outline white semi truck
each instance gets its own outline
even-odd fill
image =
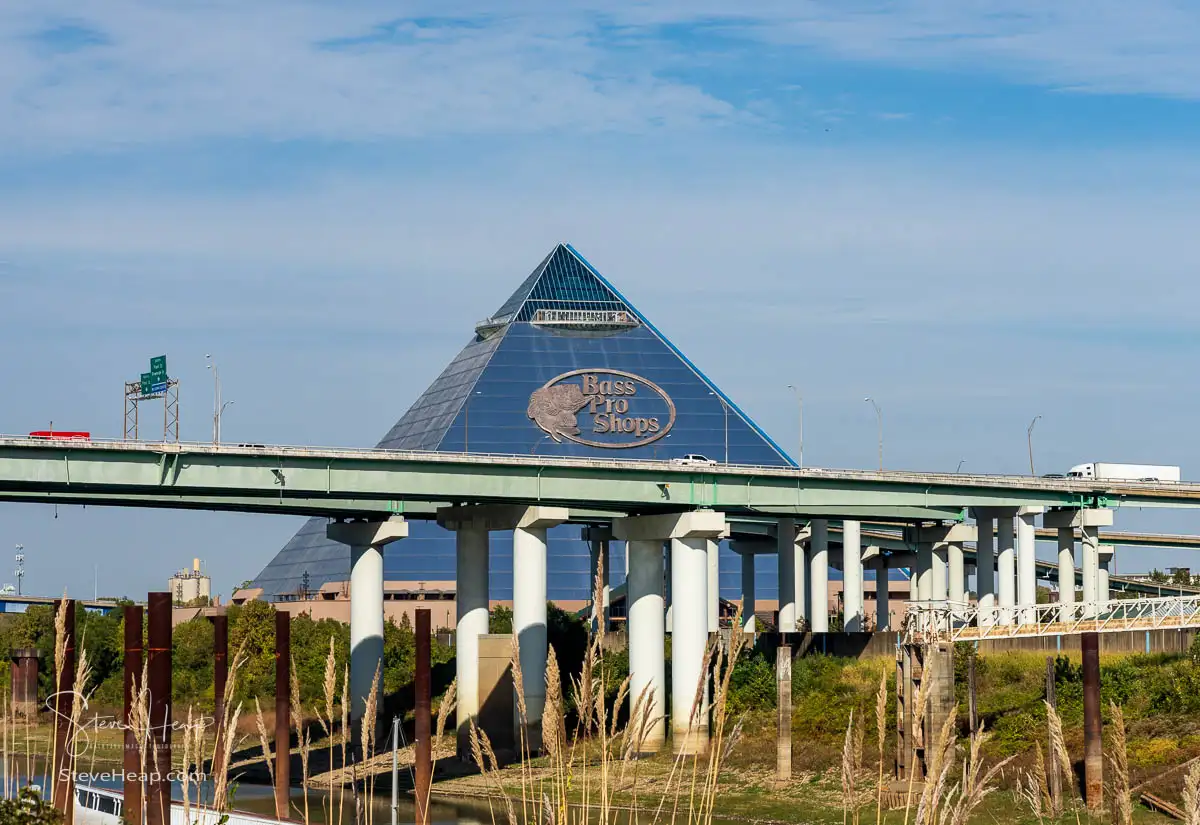
[[[1179,482],[1181,477],[1180,466],[1093,462],[1074,466],[1065,474],[1069,478],[1132,481]]]

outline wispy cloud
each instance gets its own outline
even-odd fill
[[[770,44],[804,56],[923,68],[963,68],[1007,79],[1076,91],[1200,97],[1200,9],[1160,0],[1132,4],[1109,1],[1050,5],[1024,0],[861,2],[746,0],[730,15],[728,2],[667,0],[613,9],[594,2],[527,0],[497,6],[473,2],[411,3],[400,16],[392,4],[371,0],[337,4],[276,0],[252,3],[162,4],[141,0],[43,0],[4,4],[0,12],[0,136],[7,146],[72,148],[218,138],[353,140],[483,133],[584,132],[640,132],[759,120],[762,105],[736,102],[755,89],[715,90],[702,78],[721,69],[720,47],[696,47],[688,31],[719,32],[724,43]]]

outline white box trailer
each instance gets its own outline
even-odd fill
[[[1167,482],[1178,482],[1181,478],[1180,466],[1094,462],[1073,466],[1066,474],[1068,478],[1108,480]]]

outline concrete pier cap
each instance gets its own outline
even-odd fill
[[[339,543],[360,547],[369,546],[380,547],[408,536],[410,526],[403,517],[393,517],[385,521],[341,521],[328,524],[326,530],[327,538]]]
[[[512,505],[456,505],[437,509],[437,521],[440,526],[448,530],[477,529],[493,531],[546,528],[556,526],[568,520],[570,516],[569,508],[559,507]]]
[[[611,525],[589,525],[581,528],[581,540],[591,542],[601,542],[612,541],[614,538],[614,532]]]
[[[1101,509],[1097,508],[1079,509],[1072,508],[1049,510],[1043,516],[1043,526],[1047,528],[1074,528],[1112,526],[1114,522],[1114,512],[1110,509]]]
[[[702,510],[668,514],[624,517],[613,520],[613,534],[616,539],[624,541],[637,541],[699,538],[720,539],[728,537],[730,530],[723,513]]]
[[[910,544],[958,544],[970,541],[977,541],[977,525],[960,523],[945,525],[924,525],[905,527],[905,541]]]

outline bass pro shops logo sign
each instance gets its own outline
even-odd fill
[[[670,397],[656,384],[640,376],[625,371],[588,369],[568,372],[554,378],[531,394],[527,410],[527,416],[558,443],[566,440],[593,447],[614,449],[638,447],[651,443],[665,436],[674,424],[676,409]]]

